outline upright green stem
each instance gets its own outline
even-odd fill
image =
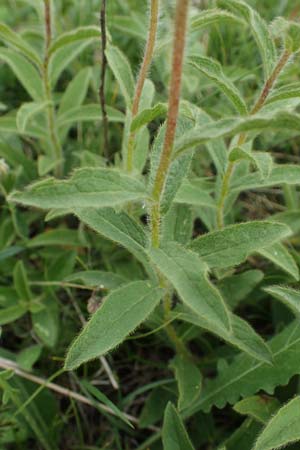
[[[43,77],[44,89],[45,97],[48,103],[47,112],[48,126],[49,134],[54,153],[55,158],[57,163],[55,169],[55,173],[58,177],[62,175],[62,150],[61,145],[58,138],[55,126],[55,111],[52,97],[51,86],[49,78],[49,49],[51,44],[52,36],[52,27],[50,5],[50,0],[44,0],[45,29],[45,54],[43,68]]]
[[[106,106],[105,93],[105,84],[107,64],[107,60],[105,52],[107,44],[106,25],[106,0],[102,0],[100,15],[101,40],[101,58],[102,62],[101,69],[101,78],[99,90],[99,95],[102,113],[103,132],[104,154],[107,160],[109,157],[109,151],[108,144],[109,146],[108,127],[108,119]]]
[[[161,156],[155,179],[152,193],[153,205],[151,211],[152,243],[152,247],[159,247],[160,239],[160,203],[162,194],[168,171],[170,166],[172,153],[175,137],[179,107],[181,87],[183,63],[186,35],[187,21],[189,0],[177,0],[173,46],[172,69],[169,93],[168,111],[165,138]]]
[[[250,112],[250,115],[253,115],[259,112],[264,105],[267,99],[270,92],[274,86],[281,72],[286,65],[290,58],[292,54],[286,49],[282,54],[279,60],[272,73],[265,83],[260,95],[254,105]],[[231,177],[234,169],[234,162],[229,162],[225,173],[223,178],[220,196],[217,209],[217,225],[220,230],[224,227],[224,209],[225,203],[229,190]],[[240,146],[244,144],[247,137],[246,133],[241,133],[238,138],[237,146]]]
[[[133,101],[131,115],[132,113],[132,120],[138,113],[140,101],[144,85],[153,57],[156,39],[158,23],[159,9],[159,0],[151,0],[151,7],[149,29],[148,36],[143,59],[142,63],[137,80]],[[135,137],[135,133],[130,133],[128,144],[127,155],[126,168],[129,173],[133,170],[133,161],[134,151]]]

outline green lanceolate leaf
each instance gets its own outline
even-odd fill
[[[291,99],[300,97],[300,84],[299,82],[295,82],[288,85],[286,85],[276,89],[274,89],[268,97],[266,103],[266,105],[274,103],[283,100]]]
[[[234,106],[238,113],[242,115],[246,115],[248,111],[247,110],[247,106],[239,91],[228,77],[224,73],[221,64],[217,61],[212,58],[201,56],[192,56],[190,59],[190,64],[215,83]]]
[[[229,23],[229,24],[233,22],[238,24],[242,24],[245,22],[237,16],[225,10],[217,8],[213,8],[211,9],[202,11],[194,16],[191,22],[191,28],[194,32],[204,27],[212,25],[225,23]]]
[[[23,56],[17,52],[13,50],[7,49],[1,46],[0,51],[0,60],[1,60],[8,64],[15,75],[27,91],[30,96],[37,102],[43,100],[44,94],[43,89],[42,80],[36,68]]]
[[[243,118],[229,118],[223,119],[197,127],[177,140],[175,147],[175,153],[174,158],[178,157],[184,152],[208,141],[223,137],[236,135],[242,132],[248,132],[253,131],[258,132],[262,132],[270,130],[290,130],[299,133],[300,131],[300,116],[297,114],[283,111],[272,114],[259,114]]]
[[[175,408],[171,403],[168,403],[165,412],[162,432],[163,450],[195,450],[192,444],[185,428],[183,422]]]
[[[280,405],[279,401],[275,398],[270,397],[265,395],[261,396],[256,395],[244,399],[235,404],[233,409],[240,414],[247,415],[251,417],[255,420],[265,424],[269,421],[270,417],[277,411]]]
[[[65,113],[72,109],[77,107],[81,105],[84,100],[86,96],[89,84],[92,77],[92,67],[85,67],[79,71],[76,75],[68,85],[61,99],[58,111],[58,118]]]
[[[286,385],[292,376],[300,373],[298,359],[300,352],[300,328],[299,323],[294,322],[268,342],[273,356],[273,364],[271,365],[260,361],[256,361],[250,356],[243,354],[237,356],[232,363],[222,370],[214,380],[208,381],[197,404],[189,410],[188,416],[199,410],[209,411],[213,405],[223,408],[228,402],[232,404],[237,402],[240,397],[246,397],[254,394],[262,390],[270,394],[274,392],[275,387],[282,385]]]
[[[156,105],[151,108],[148,108],[141,111],[132,121],[130,130],[131,132],[135,132],[139,130],[142,126],[146,125],[158,117],[165,116],[165,115],[167,111],[167,105],[162,103],[157,103]]]
[[[227,330],[231,329],[229,313],[223,300],[219,292],[209,281],[207,275],[207,266],[196,254],[175,243],[169,243],[160,249],[150,249],[149,254],[150,258],[160,271],[172,284],[185,304],[193,310],[193,312],[202,317],[204,316],[213,328]]]
[[[16,123],[19,131],[21,134],[26,133],[27,129],[27,124],[38,114],[45,110],[49,104],[49,102],[31,102],[29,103],[24,103],[19,109],[17,113],[16,119]]]
[[[250,173],[241,177],[241,178],[234,181],[231,186],[232,191],[239,192],[246,190],[256,189],[284,184],[293,185],[300,185],[300,166],[287,164],[283,164],[281,165],[274,165],[269,176],[266,178],[262,179],[260,173]]]
[[[83,26],[71,31],[64,33],[54,40],[49,49],[49,55],[50,59],[58,50],[74,43],[79,44],[83,41],[88,41],[90,42],[99,40],[101,36],[101,32],[99,28],[94,26]]]
[[[299,425],[300,417],[300,397],[298,396],[282,407],[268,423],[263,431],[259,436],[253,450],[274,450],[283,447],[290,443],[300,440],[300,429]]]
[[[63,181],[59,181],[52,178],[36,183],[30,186],[22,193],[17,192],[11,196],[11,200],[28,206],[32,206],[44,209],[59,208],[69,208],[104,207],[122,204],[131,201],[145,198],[146,194],[143,184],[134,178],[112,169],[101,169],[85,168],[75,171],[69,180]]]
[[[258,13],[245,2],[241,0],[218,0],[218,5],[242,17],[249,26],[259,49],[262,59],[266,79],[270,76],[276,63],[277,57],[276,48],[267,24]]]
[[[191,249],[195,252],[207,263],[209,267],[218,268],[234,266],[241,263],[251,254],[259,250],[283,239],[291,234],[291,230],[285,225],[280,223],[259,221],[253,221],[229,226],[222,230],[208,233],[197,238],[191,243]]]
[[[296,315],[296,317],[300,318],[300,291],[297,290],[289,287],[279,286],[269,286],[265,288],[264,289],[264,290],[275,298],[282,302],[285,305]]]
[[[178,409],[182,410],[190,406],[200,397],[202,382],[202,375],[200,371],[196,365],[192,361],[186,357],[178,355],[171,361],[171,367],[174,371],[177,382],[179,395],[178,402]]]
[[[31,301],[33,296],[30,289],[27,275],[26,270],[22,261],[20,261],[15,265],[13,275],[14,282],[14,286],[20,299],[22,303],[27,303],[28,305]]]
[[[0,40],[4,41],[7,44],[17,49],[18,50],[33,63],[37,65],[40,68],[42,65],[40,58],[33,48],[18,34],[11,29],[10,27],[3,23],[0,23]]]
[[[64,281],[71,282],[78,282],[90,287],[101,289],[109,289],[107,290],[115,289],[122,285],[122,284],[126,283],[126,279],[119,275],[112,272],[108,272],[97,270],[88,270],[86,271],[76,272],[66,277]]]
[[[196,316],[190,309],[185,307],[186,308],[178,308],[174,311],[180,313],[180,319],[210,332],[214,334],[226,342],[235,347],[250,355],[257,360],[269,363],[272,363],[272,355],[268,346],[264,341],[247,322],[234,314],[230,313],[231,332],[223,329],[223,328],[213,325],[207,320],[205,316]]]
[[[65,367],[68,371],[74,369],[83,363],[95,358],[108,352],[117,346],[145,320],[159,302],[162,296],[163,292],[160,288],[153,287],[150,282],[138,281],[126,285],[113,292],[105,299],[103,304],[95,313],[71,346],[68,352],[65,363]]]
[[[134,92],[134,80],[129,62],[125,56],[117,47],[113,46],[109,46],[106,51],[106,56],[110,67],[115,77],[119,84],[121,92],[125,100],[127,107],[130,108]]]
[[[276,265],[292,276],[295,280],[299,281],[299,269],[293,257],[284,245],[280,243],[275,243],[271,245],[258,251],[259,254],[273,262]]]

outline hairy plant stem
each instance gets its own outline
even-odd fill
[[[251,110],[249,115],[253,115],[259,112],[264,105],[281,72],[288,62],[291,56],[291,52],[285,49],[279,60],[272,73],[265,83],[262,90],[260,95]],[[221,230],[224,226],[224,208],[226,200],[229,190],[231,177],[233,173],[235,165],[234,162],[229,162],[226,169],[222,182],[221,191],[219,200],[217,208],[217,227]],[[247,137],[247,133],[241,133],[238,138],[237,146],[243,145],[246,141]]]
[[[133,100],[131,114],[132,121],[138,113],[140,101],[144,85],[153,57],[157,33],[158,22],[159,12],[159,0],[151,0],[151,7],[149,27],[148,35],[143,59],[141,67],[138,76]],[[126,170],[130,173],[133,169],[133,163],[135,140],[135,132],[131,132],[129,136],[127,147],[127,153]]]
[[[168,109],[165,138],[160,160],[156,175],[152,192],[152,198],[153,204],[151,210],[151,229],[152,233],[151,238],[153,247],[159,247],[160,239],[160,224],[161,220],[160,213],[160,204],[165,182],[171,162],[171,158],[175,137],[179,107],[184,53],[186,36],[187,20],[189,0],[177,0],[175,22],[175,28],[173,44],[172,71],[169,92]]]
[[[54,159],[56,160],[55,173],[57,177],[62,177],[62,160],[63,160],[61,144],[57,135],[55,124],[55,109],[52,97],[51,84],[49,78],[49,50],[52,38],[52,27],[50,5],[50,0],[44,0],[45,29],[45,54],[42,75],[44,87],[44,92],[45,98],[48,103],[47,109],[47,113],[48,127],[49,135],[54,154]]]
[[[160,244],[160,226],[161,220],[160,205],[164,187],[171,161],[171,157],[174,143],[178,116],[180,97],[184,54],[186,35],[189,0],[177,0],[176,6],[175,25],[173,44],[172,69],[169,91],[168,109],[165,138],[159,164],[154,182],[152,193],[152,199],[153,203],[150,212],[151,236],[151,246],[158,248]],[[169,323],[166,327],[166,331],[169,338],[173,344],[176,351],[184,357],[190,357],[190,354],[184,343],[177,334],[173,324]],[[164,306],[164,317],[165,323],[170,322],[171,302],[171,296],[168,292],[164,298],[163,302]],[[167,283],[163,276],[159,274],[160,280],[160,285],[165,288]]]
[[[107,160],[109,159],[109,149],[108,126],[108,119],[106,107],[105,92],[105,84],[107,64],[107,60],[105,52],[107,43],[106,26],[106,0],[102,0],[100,15],[101,40],[101,58],[102,62],[101,71],[101,78],[99,90],[99,95],[102,113],[103,134],[104,150],[104,154]]]

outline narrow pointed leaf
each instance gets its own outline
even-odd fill
[[[39,101],[43,99],[44,95],[43,89],[42,80],[36,68],[23,56],[17,52],[13,50],[7,49],[1,46],[0,51],[0,60],[1,60],[8,64],[16,76],[28,93],[35,101]]]
[[[16,123],[20,133],[26,133],[27,129],[28,122],[31,120],[38,114],[45,110],[49,104],[49,102],[31,102],[29,103],[24,103],[19,109],[17,113],[16,119]]]
[[[225,10],[217,8],[213,8],[208,10],[205,10],[194,16],[191,22],[191,28],[194,32],[204,27],[217,24],[228,23],[234,22],[235,23],[242,24],[245,22],[237,16]]]
[[[296,441],[300,440],[300,429],[299,425],[300,419],[300,397],[298,396],[279,409],[279,410],[276,414],[268,423],[263,431],[258,438],[253,450],[274,450]]]
[[[239,147],[234,147],[229,154],[229,161],[234,162],[242,160],[247,160],[251,162],[257,168],[261,175],[261,179],[265,179],[269,177],[271,173],[273,165],[273,161],[272,157],[269,153],[265,152],[252,151],[248,151],[243,148]]]
[[[272,245],[259,250],[258,253],[262,256],[270,260],[276,265],[292,276],[295,280],[299,281],[299,269],[293,257],[284,245],[280,243],[274,243]]]
[[[159,288],[151,286],[150,282],[138,281],[126,285],[111,293],[104,301],[101,307],[97,310],[71,346],[66,357],[65,366],[66,370],[73,370],[81,364],[104,354],[116,347],[145,320],[159,302],[161,298],[163,291]]]
[[[297,290],[289,287],[279,286],[269,286],[265,288],[264,289],[264,290],[275,298],[282,302],[285,305],[296,315],[296,317],[300,318],[300,291]]]
[[[64,131],[66,125],[78,122],[97,121],[102,121],[102,114],[101,107],[97,104],[87,104],[76,106],[66,111],[59,116],[57,120],[57,126]],[[114,108],[107,106],[107,114],[109,122],[116,122],[120,123],[124,122],[125,118],[124,114]]]
[[[199,327],[212,333],[231,345],[237,348],[256,359],[270,364],[272,360],[272,355],[268,346],[264,341],[246,321],[234,314],[230,313],[230,320],[232,331],[230,332],[220,327],[215,326],[217,325],[212,326],[205,316],[196,316],[189,308],[177,308],[175,312],[180,312],[180,319]]]
[[[177,382],[179,394],[178,403],[178,407],[179,411],[185,409],[190,406],[200,397],[202,382],[202,375],[200,371],[196,365],[192,361],[187,358],[180,355],[178,355],[171,361],[171,367],[174,371]]]
[[[230,323],[229,312],[219,292],[209,281],[207,275],[207,266],[196,254],[175,243],[169,243],[160,249],[149,249],[149,257],[162,273],[172,284],[177,291],[183,302],[189,307],[198,315],[205,318],[211,324],[212,328],[230,330]]]
[[[277,57],[276,48],[269,29],[263,18],[249,5],[245,2],[241,0],[218,0],[217,4],[221,7],[230,11],[239,16],[242,17],[249,26],[259,49],[262,59],[266,79],[269,77],[276,63]]]
[[[142,183],[137,180],[112,169],[100,169],[87,168],[77,170],[69,180],[63,181],[59,181],[52,178],[36,183],[28,187],[24,192],[12,194],[11,200],[28,206],[32,206],[44,209],[59,208],[69,208],[104,207],[122,204],[131,201],[141,199],[145,197],[145,191]]]
[[[49,49],[49,55],[50,59],[58,50],[74,43],[78,44],[82,41],[88,41],[90,42],[99,40],[101,36],[101,32],[99,28],[95,26],[83,26],[71,31],[64,33],[54,40]]]
[[[40,58],[33,48],[18,34],[5,24],[0,22],[0,40],[4,41],[6,44],[10,45],[18,50],[32,62],[41,68],[42,63]]]
[[[191,442],[184,426],[183,422],[175,408],[171,403],[168,403],[165,412],[162,432],[163,450],[195,450]]]
[[[254,221],[253,222],[243,223],[229,226],[222,230],[208,233],[194,240],[191,245],[191,249],[195,252],[211,267],[217,268],[228,267],[239,264],[245,260],[249,255],[259,250],[283,239],[291,234],[291,230],[286,225],[274,222]]]
[[[109,46],[106,52],[106,56],[110,67],[115,77],[119,84],[121,92],[126,102],[126,106],[130,108],[132,100],[134,93],[134,80],[129,62],[125,56],[117,47],[113,46]]]
[[[162,103],[157,103],[156,105],[151,108],[148,108],[141,111],[133,120],[131,126],[131,132],[135,132],[141,128],[142,126],[146,125],[158,117],[165,116],[165,115],[167,111],[167,105]]]
[[[191,65],[215,83],[220,89],[223,93],[233,105],[239,114],[243,115],[247,114],[247,106],[239,91],[228,77],[224,73],[221,64],[217,61],[212,58],[201,56],[192,56],[189,61]]]

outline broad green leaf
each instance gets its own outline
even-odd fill
[[[175,408],[170,402],[166,408],[164,416],[164,420],[162,432],[163,450],[194,450],[194,448],[185,429],[183,422]]]
[[[277,59],[277,54],[275,45],[268,27],[263,18],[249,5],[245,2],[241,0],[218,0],[218,6],[228,9],[232,12],[242,17],[249,26],[259,49],[262,59],[266,80],[271,74]]]
[[[228,402],[232,404],[237,402],[240,397],[246,397],[254,394],[262,390],[271,395],[277,386],[286,385],[292,376],[300,373],[300,369],[298,363],[300,355],[300,326],[297,320],[291,324],[268,342],[273,356],[273,363],[272,365],[257,361],[248,355],[242,354],[235,357],[232,363],[222,370],[215,379],[208,381],[197,404],[188,411],[188,416],[193,415],[196,411],[201,410],[208,411],[214,405],[222,409]]]
[[[214,209],[216,208],[216,204],[214,200],[207,191],[201,185],[196,178],[191,180],[184,180],[176,194],[175,200],[174,198],[175,203],[180,203],[193,205],[198,206],[206,206]]]
[[[13,273],[14,286],[17,293],[21,302],[25,304],[29,304],[31,302],[32,298],[32,293],[30,289],[27,274],[24,265],[22,261],[20,261],[15,265]]]
[[[80,105],[68,110],[64,113],[60,115],[57,120],[57,126],[64,131],[66,125],[69,125],[76,122],[95,121],[102,121],[102,114],[101,107],[97,104],[87,104],[85,105]],[[109,122],[116,122],[123,123],[125,118],[123,113],[111,107],[107,106],[107,114]]]
[[[290,309],[296,316],[296,317],[300,318],[300,291],[289,287],[279,286],[269,286],[263,289],[265,291],[280,301]]]
[[[72,344],[67,354],[65,365],[65,370],[73,370],[81,364],[104,354],[116,347],[145,320],[157,305],[162,297],[163,292],[160,288],[154,287],[149,282],[143,281],[136,281],[128,284],[111,293],[105,300],[101,307],[96,311],[90,320]]]
[[[230,152],[228,157],[230,162],[234,162],[242,160],[248,160],[257,168],[261,175],[261,178],[264,179],[269,177],[272,170],[273,165],[273,161],[272,157],[269,153],[265,152],[251,151],[247,151],[246,149],[239,147],[234,147]]]
[[[26,133],[27,129],[27,125],[30,120],[34,118],[34,116],[40,113],[44,110],[46,109],[49,104],[49,102],[31,102],[29,103],[23,103],[23,104],[18,110],[16,118],[16,123],[19,130],[20,134]]]
[[[192,309],[194,313],[205,318],[210,323],[212,328],[227,330],[231,329],[229,313],[223,300],[219,292],[210,282],[207,276],[207,266],[196,254],[175,243],[169,243],[160,249],[153,248],[149,250],[149,254],[150,258],[160,271],[172,284],[185,304]]]
[[[81,239],[77,230],[66,229],[62,228],[58,228],[56,229],[50,230],[39,234],[32,238],[30,240],[27,245],[28,248],[43,246],[60,246],[83,247],[87,244]]]
[[[260,396],[256,395],[244,399],[235,404],[233,409],[240,414],[247,415],[260,422],[264,424],[268,422],[270,418],[278,409],[280,405],[279,401],[275,398],[270,397],[266,396]]]
[[[0,22],[0,40],[3,40],[7,44],[17,49],[32,62],[36,64],[40,69],[42,65],[40,58],[33,48],[18,34],[5,24]]]
[[[84,285],[100,289],[109,289],[109,290],[117,288],[126,282],[124,278],[119,275],[112,272],[108,272],[97,270],[89,270],[87,271],[76,272],[66,278],[65,277],[65,281],[70,282],[79,282],[84,284]]]
[[[281,408],[279,410],[276,414],[268,423],[263,431],[259,436],[253,449],[254,450],[274,450],[300,440],[300,429],[299,425],[300,419],[300,398],[298,395]]]
[[[49,49],[49,59],[59,50],[66,47],[71,44],[79,44],[83,41],[88,41],[88,43],[95,41],[100,41],[101,36],[101,32],[99,27],[94,26],[83,26],[71,31],[66,32],[57,37],[52,43]]]
[[[269,348],[264,341],[247,322],[236,315],[231,313],[229,315],[232,331],[225,330],[217,325],[213,325],[207,320],[206,316],[195,315],[190,309],[184,308],[178,308],[174,311],[180,313],[180,319],[206,330],[216,335],[224,341],[250,355],[257,360],[269,363],[272,361],[272,356]]]
[[[287,237],[291,234],[291,230],[285,225],[280,223],[263,221],[251,221],[253,222],[242,223],[229,226],[221,230],[208,233],[197,238],[191,243],[191,249],[199,255],[203,261],[207,263],[209,267],[220,268],[233,266],[241,263],[251,254],[271,245]]]
[[[1,60],[8,64],[16,76],[28,93],[34,100],[38,102],[44,99],[44,95],[42,81],[41,77],[36,69],[26,58],[15,51],[1,47],[0,50],[0,60]]]
[[[245,23],[239,17],[225,10],[217,8],[213,8],[211,9],[202,11],[198,14],[193,17],[191,23],[191,28],[194,32],[204,27],[221,23],[230,23],[232,22],[240,24]]]
[[[171,367],[174,371],[177,382],[179,395],[178,402],[178,407],[179,411],[184,409],[190,406],[200,397],[202,382],[202,375],[200,371],[196,365],[192,361],[187,358],[180,355],[178,355],[171,361]]]
[[[5,133],[17,135],[22,134],[18,128],[16,122],[16,115],[7,114],[6,115],[0,116],[0,129],[1,133]],[[26,136],[29,136],[35,138],[44,140],[47,135],[43,129],[35,124],[27,124]]]
[[[121,92],[125,100],[126,106],[130,109],[134,93],[134,80],[129,62],[123,53],[116,47],[110,45],[106,51],[106,56],[110,67],[120,87]]]
[[[133,120],[131,124],[131,132],[135,132],[141,128],[142,126],[146,125],[158,117],[165,116],[165,115],[167,111],[167,105],[163,103],[157,103],[156,105],[151,108],[143,109]]]
[[[224,74],[221,64],[216,60],[212,58],[201,56],[192,56],[189,61],[191,65],[215,83],[220,89],[223,93],[233,105],[239,114],[246,115],[248,111],[247,106],[239,91],[229,78]]]
[[[195,127],[194,130],[190,131],[177,140],[175,147],[175,158],[185,151],[208,141],[223,137],[236,135],[243,132],[251,132],[249,131],[263,132],[271,130],[288,130],[300,133],[300,116],[297,114],[284,111],[282,112],[277,112],[274,114],[259,114],[243,118],[227,118],[214,122],[203,125],[199,127]]]
[[[240,192],[245,190],[249,190],[261,188],[274,186],[283,184],[294,185],[300,185],[300,165],[292,165],[288,164],[276,165],[274,164],[273,168],[268,178],[262,179],[261,174],[256,172],[248,174],[238,179],[233,182],[231,187],[232,191]]]
[[[24,192],[20,193],[16,192],[10,196],[10,200],[29,206],[32,206],[44,209],[59,208],[69,208],[104,207],[122,204],[131,201],[144,199],[146,195],[144,187],[140,181],[122,173],[112,169],[104,169],[85,168],[76,170],[69,180],[64,181],[60,181],[50,178],[31,185]]]
[[[277,242],[269,246],[259,250],[258,253],[271,261],[276,265],[292,276],[295,280],[299,281],[299,269],[293,257],[287,249],[283,244]]]

